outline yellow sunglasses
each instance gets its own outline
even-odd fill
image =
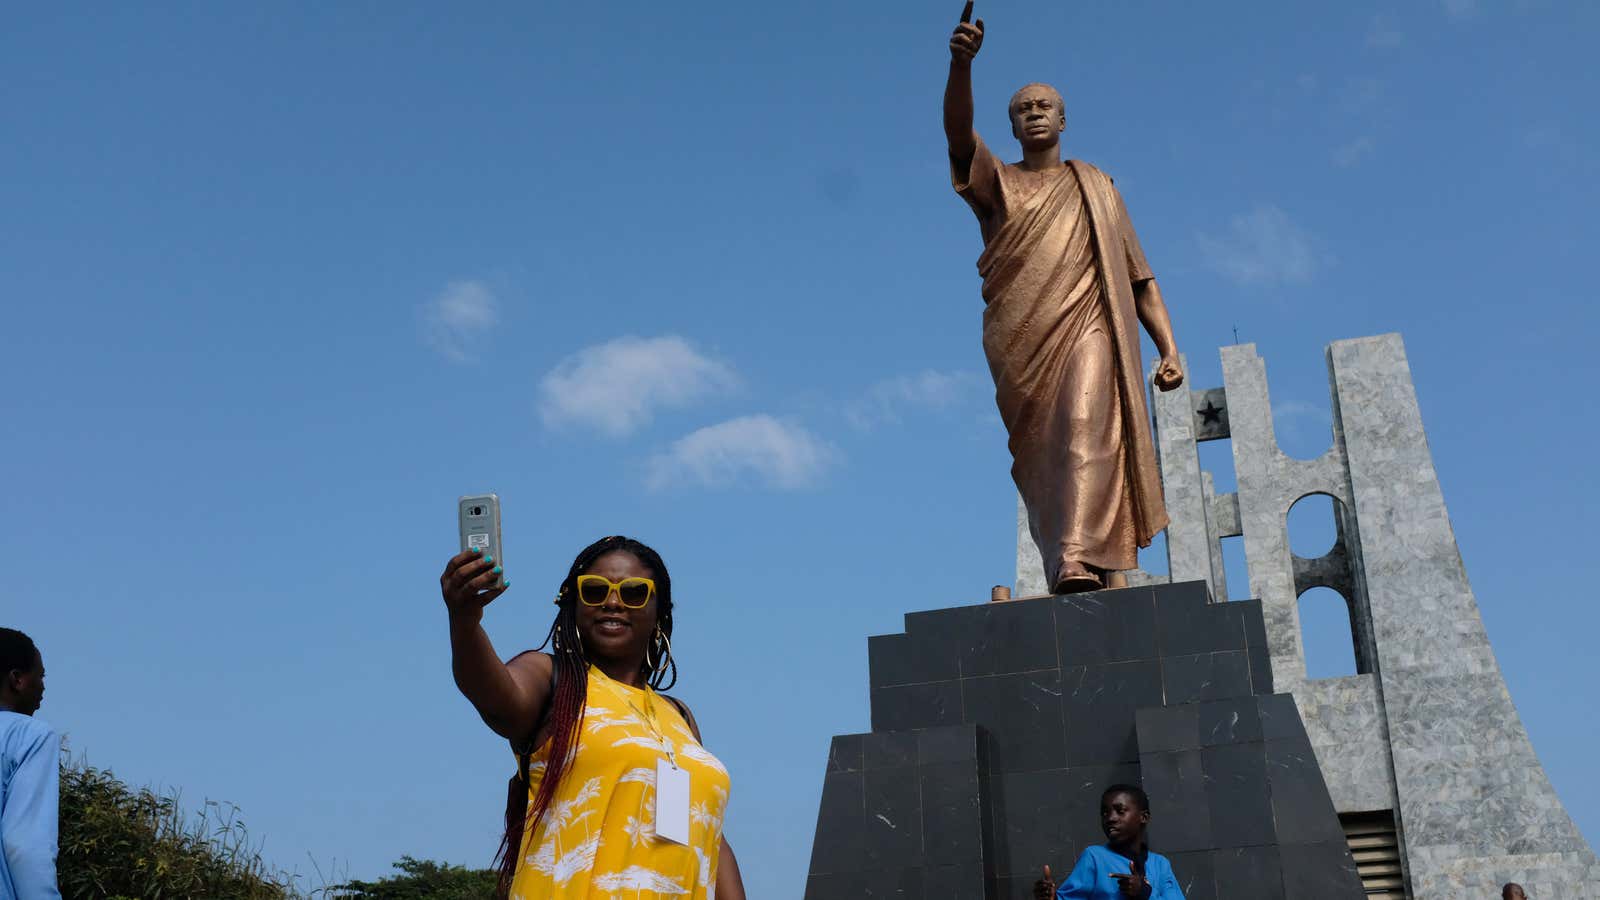
[[[642,609],[655,596],[656,586],[652,578],[632,577],[614,582],[600,575],[585,574],[577,577],[576,586],[579,600],[585,605],[593,607],[603,606],[614,590],[625,609]]]

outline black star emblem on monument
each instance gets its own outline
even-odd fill
[[[1216,424],[1220,425],[1221,414],[1224,412],[1224,408],[1215,406],[1212,401],[1208,398],[1206,405],[1195,412],[1202,417],[1202,424]]]

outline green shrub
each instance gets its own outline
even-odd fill
[[[389,877],[376,882],[353,881],[333,888],[331,896],[349,900],[483,900],[493,900],[497,874],[491,870],[474,870],[458,866],[417,859],[407,855],[393,865],[404,874]]]
[[[330,900],[493,900],[496,873],[404,856],[393,866],[402,873],[373,882],[356,881],[302,891],[297,884],[298,877],[269,867],[251,841],[236,806],[209,801],[194,815],[184,815],[177,794],[131,788],[109,772],[72,758],[64,750],[61,763],[59,884],[64,900]]]
[[[147,788],[134,790],[107,772],[62,754],[61,779],[59,883],[64,900],[152,900],[198,898],[209,900],[285,900],[299,896],[290,877],[270,868],[252,846],[236,807],[209,801],[196,815],[188,817],[180,810],[177,794],[158,794]]]

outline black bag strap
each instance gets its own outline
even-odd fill
[[[518,778],[525,787],[528,783],[528,771],[535,748],[535,741],[539,731],[548,719],[555,697],[559,676],[559,665],[552,656],[552,666],[550,698],[540,716],[529,733],[518,755]]]
[[[675,707],[686,723],[691,726],[691,732],[693,729],[693,722],[686,706],[683,702],[672,696],[663,694],[662,697],[670,702]]]

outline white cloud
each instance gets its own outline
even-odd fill
[[[795,490],[815,484],[824,472],[839,456],[832,447],[797,424],[784,422],[767,415],[751,415],[702,428],[674,441],[669,448],[649,459],[646,484],[654,491],[679,486],[725,487],[755,481],[774,489]]]
[[[1273,415],[1277,420],[1310,419],[1323,424],[1331,424],[1331,413],[1325,405],[1318,405],[1290,400],[1273,405],[1272,410]]]
[[[1344,113],[1355,115],[1367,113],[1376,109],[1383,103],[1388,92],[1387,84],[1381,79],[1368,76],[1348,78],[1338,91],[1337,100],[1340,108]]]
[[[488,288],[478,280],[454,281],[420,309],[424,339],[436,350],[447,358],[457,362],[467,362],[473,358],[469,348],[473,341],[485,335],[498,321],[497,302]]]
[[[1363,136],[1335,148],[1332,153],[1332,160],[1335,166],[1342,168],[1349,168],[1359,163],[1373,154],[1376,148],[1376,140],[1370,136]]]
[[[702,355],[681,337],[670,335],[652,338],[623,336],[603,344],[587,347],[563,360],[540,380],[539,409],[547,426],[581,425],[614,437],[625,436],[650,422],[657,409],[683,407],[712,394],[731,390],[739,381],[731,367]]]
[[[925,370],[911,375],[902,375],[880,381],[870,387],[858,398],[846,406],[845,415],[857,428],[868,429],[881,424],[898,424],[907,413],[918,410],[946,410],[963,404],[981,395],[985,380],[974,372]]]
[[[1287,453],[1305,458],[1311,458],[1301,454],[1320,454],[1328,447],[1332,439],[1330,410],[1326,404],[1316,404],[1290,400],[1277,402],[1271,407],[1279,446]]]
[[[1380,13],[1373,17],[1366,38],[1366,46],[1377,49],[1394,49],[1404,44],[1404,35],[1398,30],[1391,15]]]
[[[1279,208],[1268,205],[1232,218],[1227,229],[1219,234],[1205,233],[1198,235],[1197,241],[1209,267],[1241,285],[1259,286],[1308,281],[1325,261],[1313,238],[1299,227]]]

